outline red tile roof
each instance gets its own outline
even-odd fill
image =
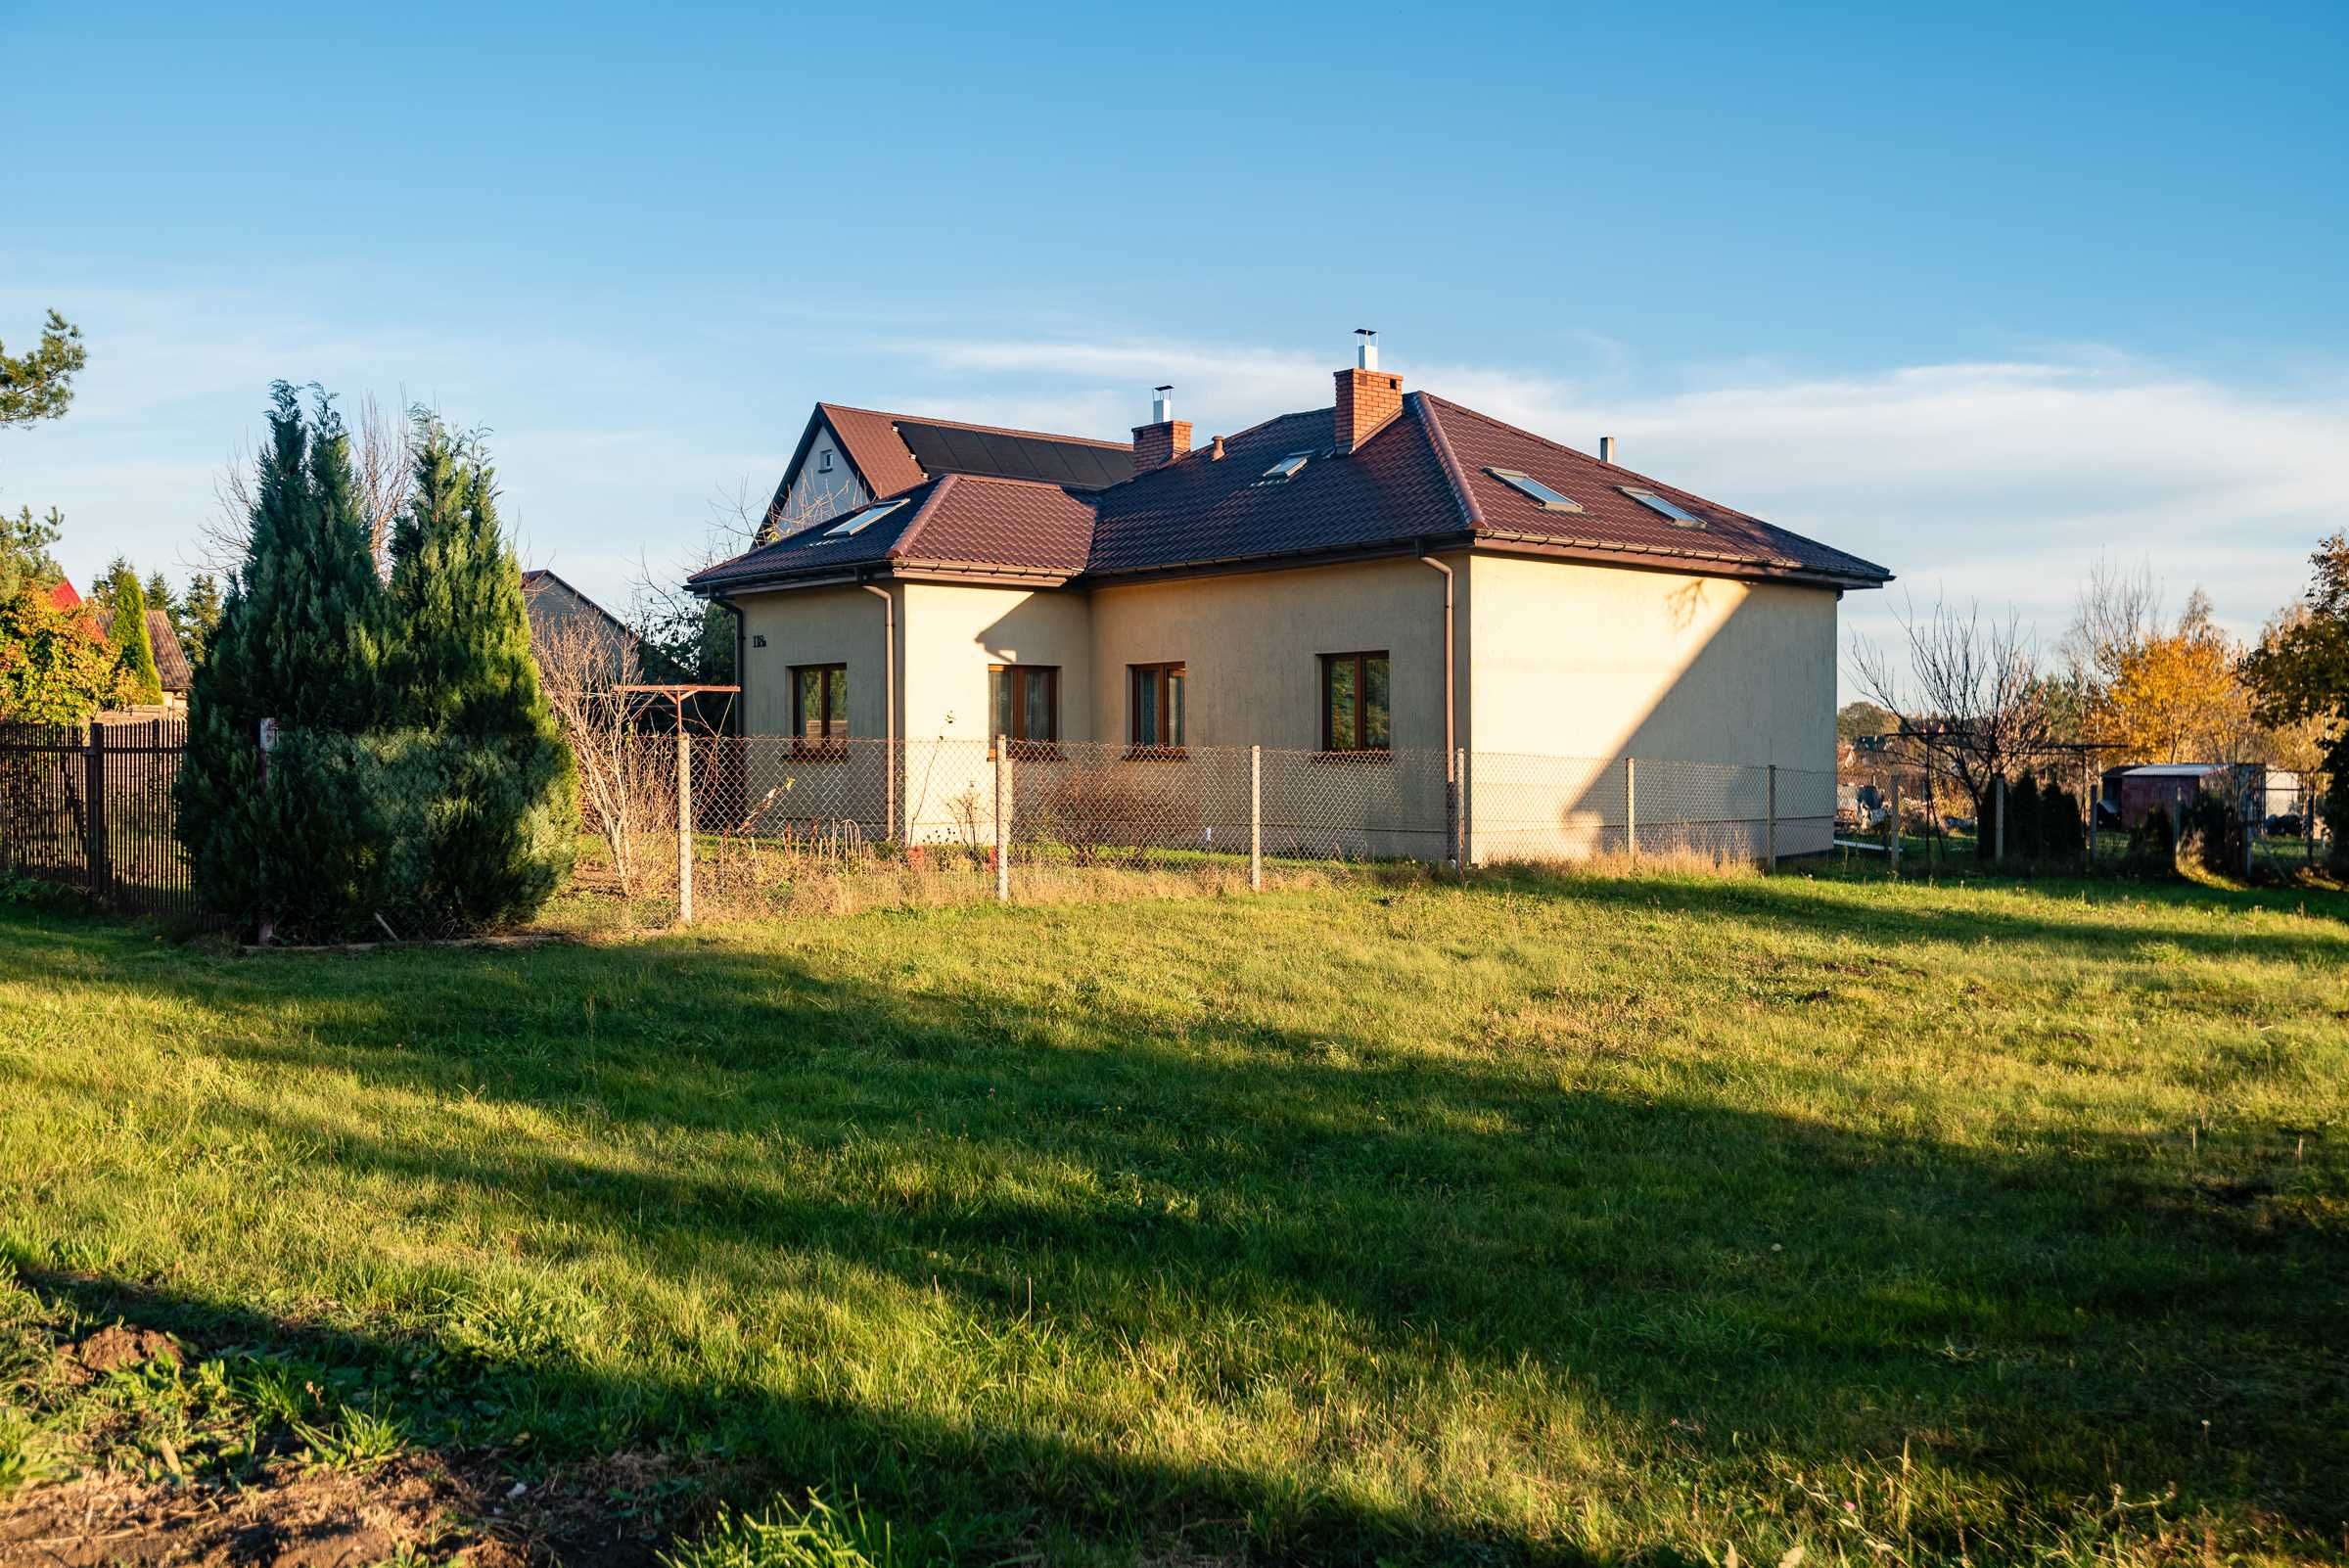
[[[887,497],[933,478],[948,474],[1036,481],[1093,490],[1125,481],[1133,471],[1128,443],[821,403],[816,413],[834,429],[850,461],[875,497]]]
[[[984,568],[1079,581],[1470,544],[1559,553],[1582,559],[1730,576],[1783,577],[1848,587],[1877,586],[1891,577],[1884,569],[1728,507],[1620,468],[1430,394],[1411,392],[1397,415],[1349,455],[1334,453],[1334,411],[1327,408],[1284,415],[1225,438],[1221,459],[1206,447],[1106,489],[962,474],[919,482],[902,492],[908,504],[852,536],[825,538],[822,525],[710,569],[690,580],[704,590],[902,565]],[[1575,503],[1579,510],[1547,508],[1493,475],[1494,468],[1523,472]],[[1679,524],[1623,492],[1625,485],[1648,489],[1699,520]],[[1301,456],[1305,461],[1284,479],[1270,471]],[[884,423],[896,417],[822,408]],[[865,439],[884,427],[854,426]]]

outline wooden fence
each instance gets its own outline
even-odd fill
[[[124,913],[191,918],[198,912],[189,862],[176,835],[176,810],[172,793],[187,736],[185,719],[160,718],[145,720],[103,720],[84,727],[0,726],[0,869],[79,888],[100,905]]]

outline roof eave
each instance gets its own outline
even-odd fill
[[[1838,572],[1798,562],[1760,560],[1722,552],[1591,542],[1488,527],[1477,531],[1479,545],[1497,547],[1505,553],[1528,553],[1625,568],[1690,572],[1695,575],[1761,577],[1859,589],[1876,589],[1895,579],[1888,571],[1877,576]]]

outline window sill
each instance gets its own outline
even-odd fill
[[[846,739],[828,741],[794,738],[790,754],[794,761],[813,761],[846,762],[850,756],[850,748]]]
[[[1063,761],[1065,756],[1058,742],[1011,740],[1006,747],[1010,761]],[[997,753],[991,745],[987,752],[988,760],[992,761]]]
[[[1180,746],[1129,745],[1124,754],[1123,760],[1130,761],[1151,761],[1179,762],[1188,761],[1187,748]]]
[[[1371,763],[1384,764],[1392,761],[1392,750],[1388,747],[1367,748],[1318,751],[1309,754],[1310,761],[1317,763],[1339,765]]]

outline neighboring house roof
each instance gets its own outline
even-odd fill
[[[2178,763],[2174,764],[2145,764],[2115,770],[2123,777],[2157,778],[2198,778],[2234,770],[2229,763]]]
[[[81,597],[69,581],[61,577],[50,593],[50,601],[53,608],[60,610],[69,610],[82,603]]]
[[[820,424],[830,425],[849,462],[874,498],[887,497],[947,474],[1033,481],[1079,489],[1102,489],[1132,477],[1131,449],[1128,443],[818,403],[786,475],[796,474]]]
[[[1620,565],[1871,588],[1891,579],[1885,569],[1722,504],[1596,459],[1431,394],[1411,392],[1396,415],[1348,454],[1336,454],[1334,409],[1281,415],[1210,446],[1102,489],[1036,481],[925,480],[905,492],[903,505],[851,536],[831,537],[824,523],[707,570],[688,584],[704,591],[909,566],[1051,575],[1059,580],[1100,580],[1479,544]],[[1574,506],[1545,507],[1491,471],[1529,475]],[[1624,492],[1628,485],[1685,513],[1683,523]],[[1300,456],[1305,462],[1283,479],[1273,470]]]
[[[553,593],[566,608],[557,614],[589,614],[636,665],[629,677],[646,674],[683,679],[683,672],[659,649],[647,646],[636,630],[564,578],[549,570],[535,569],[522,572],[527,613],[536,622],[548,613],[540,608],[540,598]]]
[[[185,694],[191,687],[192,668],[164,611],[151,608],[146,611],[146,623],[161,690]],[[113,613],[107,606],[93,605],[93,615],[101,635],[111,636]]]

